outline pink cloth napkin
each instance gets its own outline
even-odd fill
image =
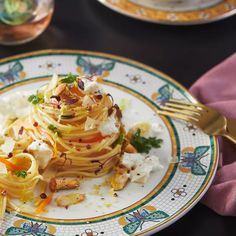
[[[236,52],[235,54],[221,63],[201,77],[191,88],[190,92],[201,102],[216,109],[228,118],[236,119]],[[236,216],[236,145],[235,145],[224,139],[220,139],[220,159],[218,169],[212,184],[208,191],[202,199],[202,203],[203,203],[216,212],[221,215],[225,215]]]

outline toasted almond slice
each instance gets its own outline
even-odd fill
[[[135,147],[131,144],[130,143],[125,147],[124,151],[128,153],[137,153],[137,151]]]
[[[52,178],[49,183],[49,187],[52,192],[58,191],[61,190],[74,189],[79,187],[80,185],[79,179],[68,179],[62,178],[64,179],[60,178]]]
[[[73,193],[72,194],[62,195],[56,198],[55,203],[56,201],[57,206],[62,207],[68,208],[70,205],[74,205],[79,203],[85,200],[85,194]]]
[[[127,183],[129,179],[129,172],[128,168],[124,167],[126,166],[120,165],[116,168],[116,172],[111,178],[111,184],[112,188],[116,191],[121,190],[124,188]]]

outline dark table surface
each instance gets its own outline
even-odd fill
[[[0,46],[0,58],[2,58],[20,53],[44,49],[78,49],[104,52],[119,55],[140,61],[162,71],[171,76],[187,88],[191,86],[197,79],[200,76],[215,65],[236,51],[236,16],[211,24],[195,26],[166,26],[138,21],[124,16],[114,12],[104,7],[94,0],[57,0],[55,12],[53,20],[50,26],[42,35],[32,42],[24,45],[8,47]],[[171,226],[158,233],[159,236],[172,235],[184,235],[193,236],[197,235],[206,236],[212,235],[219,236],[235,235],[235,218],[231,217],[223,217],[218,215],[211,210],[199,203],[190,212],[177,222]]]

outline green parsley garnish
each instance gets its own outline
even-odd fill
[[[57,133],[57,136],[61,137],[62,136],[61,133],[57,128],[58,127],[53,126],[55,125],[50,124],[49,126],[48,124],[48,129],[55,133],[56,135]]]
[[[60,80],[61,83],[65,83],[70,84],[76,81],[77,77],[71,73],[69,73],[66,77]]]
[[[18,177],[26,178],[27,174],[28,173],[24,170],[20,170],[22,171],[15,171],[15,175]]]
[[[113,147],[117,147],[115,146],[120,145],[123,143],[125,137],[124,133],[121,133],[116,141],[114,142]]]
[[[35,105],[41,103],[45,102],[44,101],[43,96],[39,94],[35,95],[31,95],[28,97],[28,101]]]
[[[130,141],[130,142],[136,149],[139,153],[149,153],[152,147],[153,148],[160,148],[160,146],[163,141],[162,139],[158,139],[155,137],[146,138],[141,136],[141,131],[142,130],[138,129],[137,130],[133,135]]]

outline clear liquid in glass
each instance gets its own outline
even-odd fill
[[[15,45],[24,43],[28,42],[32,40],[38,36],[46,29],[50,22],[53,14],[54,6],[54,0],[0,0],[0,44],[9,45]]]

